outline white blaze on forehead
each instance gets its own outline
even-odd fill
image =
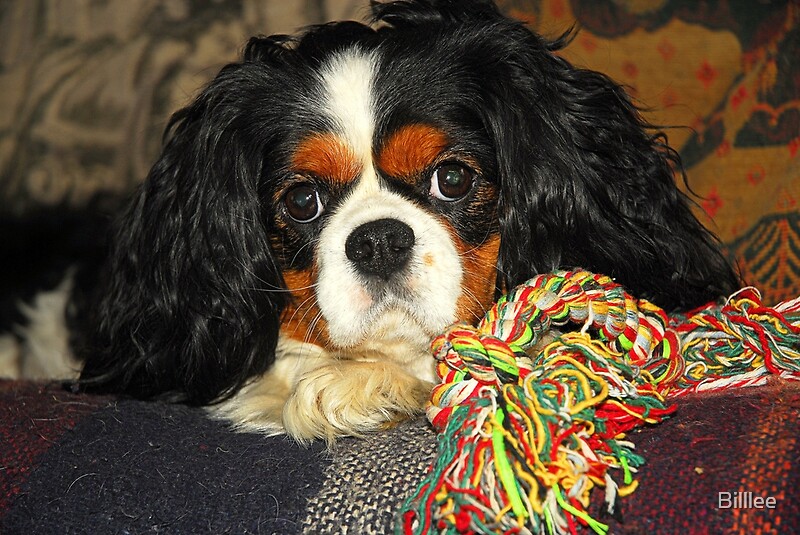
[[[365,169],[372,169],[372,143],[375,122],[374,103],[372,91],[377,63],[377,55],[354,47],[331,56],[321,72],[323,87],[323,106],[326,113],[333,121],[337,130],[347,141],[354,153],[361,159]]]
[[[400,340],[425,349],[431,336],[455,320],[457,301],[461,294],[462,268],[460,257],[444,223],[416,204],[382,187],[373,163],[372,144],[375,131],[376,112],[373,90],[378,61],[378,54],[353,47],[330,57],[320,72],[323,111],[331,121],[336,134],[341,136],[363,167],[355,186],[331,215],[320,234],[316,247],[319,275],[315,292],[320,309],[327,323],[331,342],[338,347],[352,347],[382,340]],[[400,220],[412,228],[415,238],[413,252],[403,273],[396,275],[396,283],[380,291],[362,275],[347,257],[345,247],[348,236],[359,226],[367,222],[388,218]]]

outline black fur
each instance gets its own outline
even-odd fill
[[[380,113],[379,134],[405,122],[430,121],[446,129],[481,166],[483,187],[496,192],[491,217],[475,218],[483,204],[453,208],[446,216],[475,240],[492,231],[502,236],[498,266],[505,289],[542,272],[578,266],[613,276],[633,293],[669,309],[688,309],[733,291],[740,283],[712,237],[692,215],[687,198],[674,185],[674,174],[681,171],[678,155],[666,145],[665,135],[653,131],[621,88],[602,74],[575,68],[555,54],[568,43],[569,34],[550,42],[500,14],[491,2],[456,0],[418,0],[371,4],[376,22],[384,23],[378,32],[353,22],[312,27],[299,39],[281,36],[251,40],[242,62],[227,66],[190,106],[175,115],[164,152],[118,225],[110,265],[98,291],[94,317],[96,326],[82,352],[86,361],[81,385],[94,390],[125,392],[140,397],[164,397],[203,405],[229,396],[273,362],[281,312],[287,303],[281,274],[296,257],[281,248],[299,251],[310,238],[282,222],[274,201],[286,176],[290,146],[305,132],[325,129],[324,121],[304,104],[303,95],[314,94],[314,70],[332,53],[354,43],[383,53],[376,98]]]
[[[168,133],[169,139],[162,154],[117,227],[108,271],[100,285],[93,314],[96,325],[86,346],[79,349],[85,359],[81,383],[90,390],[125,392],[140,397],[164,396],[200,405],[230,394],[253,375],[263,371],[272,363],[277,336],[278,318],[284,304],[281,274],[269,246],[268,230],[263,223],[260,187],[266,161],[256,140],[268,145],[270,132],[266,131],[272,116],[257,120],[258,92],[268,99],[278,96],[263,94],[273,79],[267,61],[280,64],[280,58],[271,57],[252,43],[242,64],[227,66],[193,104],[174,115]]]
[[[97,199],[84,210],[76,211],[64,206],[38,209],[23,215],[0,214],[0,301],[0,333],[10,333],[19,336],[19,327],[27,326],[28,320],[20,305],[33,306],[37,295],[41,292],[50,292],[63,283],[68,274],[72,274],[73,302],[96,284],[97,271],[107,256],[106,243],[110,217],[107,212],[114,208],[103,205],[108,199]]]

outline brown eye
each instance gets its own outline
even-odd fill
[[[323,206],[320,200],[318,190],[311,185],[305,184],[292,187],[286,194],[284,198],[284,202],[287,212],[291,218],[300,223],[307,223],[312,221],[319,217],[323,211]]]
[[[436,168],[431,178],[431,183],[430,194],[435,198],[446,201],[455,201],[465,196],[472,188],[475,178],[475,173],[470,169],[458,163],[446,163]]]

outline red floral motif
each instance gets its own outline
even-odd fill
[[[657,50],[662,57],[666,62],[670,61],[676,54],[676,50],[674,46],[670,40],[664,37],[657,46]]]
[[[742,103],[744,101],[750,96],[748,91],[745,86],[740,86],[734,93],[731,98],[731,106],[733,110],[737,110]]]
[[[718,76],[718,71],[707,61],[709,60],[704,60],[700,67],[695,71],[696,78],[701,82],[705,89],[708,89]]]
[[[782,211],[794,210],[797,206],[797,202],[794,196],[786,189],[782,188],[777,200],[776,206],[777,210]]]
[[[583,33],[579,39],[579,43],[584,50],[589,53],[593,53],[597,49],[598,45],[596,41],[593,36],[587,33]]]
[[[726,156],[730,154],[731,150],[731,143],[727,140],[723,140],[720,144],[716,150],[716,155],[721,158]]]
[[[718,193],[716,185],[714,185],[704,199],[701,204],[702,207],[709,217],[713,219],[716,215],[718,211],[724,204]]]
[[[695,115],[691,121],[690,128],[698,133],[699,138],[702,140],[704,136],[707,124],[705,117],[699,115]]]
[[[793,158],[797,156],[797,155],[800,150],[800,137],[797,137],[792,140],[788,145],[789,152],[791,157]]]
[[[622,70],[625,75],[630,78],[635,78],[638,74],[639,71],[637,66],[634,62],[630,61],[625,61],[622,65]]]
[[[661,97],[661,101],[662,107],[667,108],[676,105],[679,101],[679,97],[677,92],[672,88],[668,88],[663,91]]]

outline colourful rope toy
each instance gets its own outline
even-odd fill
[[[575,533],[581,524],[602,535],[610,529],[587,513],[592,489],[604,487],[606,508],[613,513],[617,500],[636,490],[634,475],[644,461],[624,435],[635,427],[657,423],[676,409],[667,399],[691,392],[764,384],[771,375],[800,380],[800,298],[771,309],[762,305],[757,290],[745,288],[720,305],[713,303],[687,314],[670,316],[647,301],[634,299],[608,277],[581,270],[537,276],[500,299],[476,327],[455,324],[431,343],[441,383],[434,390],[427,415],[439,434],[439,454],[430,472],[401,510],[396,532],[405,534],[454,533]],[[546,343],[545,333],[561,332],[553,342]],[[621,470],[622,485],[612,477],[612,470]]]

